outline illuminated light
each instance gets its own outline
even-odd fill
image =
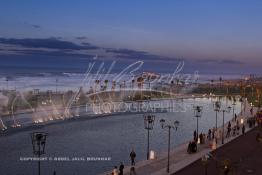
[[[212,148],[211,146],[212,150],[215,150],[217,147],[216,142],[217,141],[213,140],[212,144]]]
[[[200,144],[200,138],[198,136],[198,140],[197,143]]]
[[[155,151],[151,150],[149,155],[149,159],[152,160],[156,159],[156,155]]]
[[[240,123],[243,124],[244,123],[244,119],[242,118],[241,117]]]

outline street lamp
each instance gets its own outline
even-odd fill
[[[252,118],[253,116],[253,108],[254,106],[252,102],[250,104],[252,113],[251,111]]]
[[[224,116],[225,112],[230,113],[231,107],[230,106],[226,107],[228,108],[222,109],[223,115],[223,125],[222,138],[222,144],[224,144]]]
[[[175,129],[177,131],[179,125],[179,121],[176,120],[173,125],[171,124],[165,124],[165,120],[163,119],[161,119],[160,122],[162,129],[163,129],[167,128],[168,130],[168,158],[167,169],[167,173],[169,173],[170,156],[170,131],[171,129]]]
[[[233,108],[232,106],[233,112],[233,118],[234,120],[235,113],[234,109],[235,111],[236,100],[234,96],[232,104]]]
[[[38,156],[39,160],[38,161],[38,175],[40,175],[40,156],[44,154],[45,154],[45,145],[46,141],[47,133],[41,132],[35,132],[31,134],[31,137],[33,149],[33,154]]]
[[[240,97],[239,102],[240,100],[241,106],[241,114],[242,116],[243,106],[243,97]]]
[[[149,131],[153,129],[153,128],[155,117],[154,115],[144,115],[144,126],[147,131],[147,137],[148,135],[147,143],[148,141],[147,146],[147,160],[149,160]]]
[[[198,140],[198,135],[199,137],[198,130],[198,119],[202,116],[203,106],[193,106],[194,112],[194,117],[198,118],[197,119],[197,142]]]
[[[217,114],[220,110],[221,106],[221,102],[220,101],[216,101],[214,105],[214,110],[216,113],[216,123],[215,127],[216,125],[216,131],[217,129]]]

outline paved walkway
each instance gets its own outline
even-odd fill
[[[262,153],[262,142],[256,139],[258,134],[262,135],[261,134],[261,128],[255,127],[250,131],[219,148],[212,152],[210,157],[208,159],[205,167],[203,163],[200,159],[180,170],[172,175],[202,175],[200,174],[219,175],[223,174],[234,175],[246,175],[250,174],[255,175],[262,175],[262,161],[261,157]],[[227,162],[227,169],[225,169],[225,162]]]
[[[167,153],[163,153],[155,160],[145,160],[137,163],[135,167],[137,175],[165,175],[172,174],[178,171],[196,161],[208,153],[212,151],[210,146],[208,145],[211,143],[207,143],[203,145],[198,145],[198,151],[197,153],[189,154],[187,152],[188,143],[185,143],[180,145],[170,152],[170,173],[166,173],[167,161]],[[243,118],[248,119],[246,118],[251,117],[250,111],[251,107],[247,102],[245,107],[245,111],[242,111],[242,116],[240,112],[239,116],[238,114],[237,120],[239,120],[239,124],[240,124],[240,120],[243,115]],[[240,136],[242,134],[238,135],[223,139],[225,144],[231,141]],[[124,170],[124,175],[129,175],[129,171],[131,167],[132,166],[126,166]],[[221,137],[218,141],[217,148],[221,147],[222,146],[221,141]],[[231,122],[231,128],[236,125],[236,123],[233,119]],[[251,129],[247,125],[246,128],[246,132],[247,132]],[[225,125],[225,135],[226,137],[227,122]],[[256,112],[256,108],[254,108],[254,115]],[[103,174],[111,174],[107,172]],[[241,129],[240,128],[240,132],[241,134]],[[218,129],[222,130],[221,128]],[[245,121],[246,124],[246,119]]]

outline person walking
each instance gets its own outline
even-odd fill
[[[215,128],[213,128],[212,131],[212,140],[215,139]]]
[[[194,138],[194,141],[197,141],[198,139],[198,138],[197,134],[196,129],[193,134]]]
[[[242,129],[242,133],[244,136],[245,132],[245,125],[243,123]]]
[[[239,125],[239,121],[237,119],[236,123],[237,133],[238,136],[239,134],[240,126]]]
[[[208,139],[210,142],[211,138],[211,134],[212,132],[210,128],[208,131]]]
[[[229,121],[228,125],[227,130],[226,138],[230,137],[231,133],[231,123]]]
[[[123,175],[124,167],[123,163],[121,162],[120,161],[119,171],[119,175]]]
[[[135,165],[135,161],[136,155],[135,151],[134,152],[133,148],[130,154],[131,164],[133,167]]]
[[[119,175],[119,172],[117,166],[115,166],[112,173],[114,175]]]

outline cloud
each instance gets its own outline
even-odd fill
[[[227,59],[218,60],[216,59],[200,59],[202,60],[197,60],[198,63],[214,64],[230,64],[234,65],[232,64],[236,65],[245,64],[242,62],[237,60]]]
[[[39,25],[32,25],[32,27],[37,28],[41,28],[41,26]]]
[[[158,55],[151,54],[147,52],[143,51],[139,51],[127,49],[106,49],[106,52],[114,53],[117,54],[116,57],[124,59],[135,60],[142,60],[146,61],[146,60],[150,61],[159,62],[171,62],[184,60],[185,59],[174,58],[166,57]]]
[[[35,24],[31,24],[27,22],[24,22],[24,24],[31,27],[36,29],[40,29],[42,27],[39,25]]]
[[[41,39],[27,38],[23,39],[5,38],[0,38],[0,43],[2,44],[15,45],[24,47],[35,48],[41,48],[54,49],[73,50],[81,50],[96,49],[99,47],[91,45],[84,46],[73,43],[74,42],[60,40],[52,37],[52,38]]]
[[[106,52],[108,52],[120,54],[135,55],[147,54],[147,52],[142,51],[138,51],[127,49],[107,49]]]
[[[88,38],[84,36],[80,36],[78,37],[74,37],[78,40],[84,40]]]
[[[81,44],[85,46],[86,48],[91,49],[99,49],[100,47],[95,46],[87,42],[82,42]]]
[[[69,41],[62,40],[62,38],[56,37],[49,38],[41,38],[43,39],[35,38],[26,38],[22,39],[12,38],[0,38],[0,54],[4,54],[31,55],[58,56],[63,57],[67,56],[74,57],[80,57],[84,58],[89,57],[93,57],[94,55],[98,55],[100,59],[107,60],[132,61],[142,60],[142,61],[162,63],[173,63],[176,61],[181,61],[181,59],[173,58],[166,57],[152,54],[148,52],[128,49],[123,49],[105,48],[94,45],[88,42],[82,42],[79,44]]]
[[[233,60],[225,59],[220,62],[223,64],[245,64],[243,62],[235,60]]]

